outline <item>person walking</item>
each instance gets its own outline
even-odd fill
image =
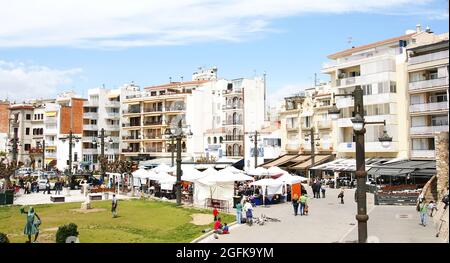
[[[40,218],[35,211],[33,207],[29,207],[28,213],[25,212],[24,207],[20,209],[21,214],[27,214],[27,215],[27,219],[24,230],[24,234],[27,235],[28,239],[28,243],[31,243],[31,235],[35,235],[33,243],[37,243],[37,239],[39,234],[39,227],[41,223],[41,219]]]
[[[306,195],[301,195],[299,202],[300,204],[300,214],[301,216],[305,215],[305,210],[307,203],[307,195],[305,194]]]
[[[338,198],[342,199],[341,200],[341,204],[344,204],[344,190],[342,187],[341,190],[338,196]]]
[[[47,194],[51,194],[51,192],[50,187],[51,189],[49,179],[48,180],[47,178],[46,187]]]
[[[420,205],[419,203],[419,212],[421,223],[419,223],[425,227],[427,224],[428,210],[428,206],[424,200]]]
[[[112,213],[112,217],[115,218],[117,217],[117,209],[118,201],[115,194],[113,194],[112,203],[112,207],[111,209]]]
[[[217,221],[218,215],[219,213],[217,207],[214,207],[213,211],[214,221]]]
[[[326,191],[324,186],[321,186],[322,199],[323,198],[325,198],[325,193]]]
[[[251,226],[253,223],[253,207],[251,203],[247,200],[243,208],[246,213],[246,220],[247,224]]]
[[[429,212],[430,212],[429,216],[432,217],[433,217],[433,213],[435,209],[437,212],[437,208],[434,202],[435,201],[430,201],[428,207]]]
[[[241,224],[242,218],[242,205],[239,201],[236,205],[236,219],[238,224]]]
[[[297,216],[298,212],[299,203],[299,199],[297,194],[294,194],[293,198],[292,196],[292,203],[294,210],[294,215]]]

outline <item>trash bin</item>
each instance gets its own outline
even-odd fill
[[[236,205],[241,202],[242,198],[241,196],[234,196],[233,199],[233,208],[236,208]]]

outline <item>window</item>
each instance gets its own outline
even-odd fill
[[[211,138],[209,136],[207,140],[209,145],[210,143],[211,145]]]
[[[31,147],[31,144],[25,144],[24,147],[25,151],[30,151]]]
[[[364,85],[362,86],[363,90],[363,95],[371,95],[372,93],[372,85],[370,84],[366,85]]]
[[[390,93],[396,93],[396,82],[391,81],[390,84]]]
[[[31,114],[26,114],[26,120],[31,120]]]
[[[221,136],[219,140],[220,143],[224,142],[223,141],[223,137]]]
[[[25,131],[26,135],[30,135],[30,128],[26,128],[26,133]]]
[[[214,137],[213,140],[214,144],[217,144],[217,137]]]
[[[76,151],[74,154],[74,162],[77,162],[78,160],[78,154]]]

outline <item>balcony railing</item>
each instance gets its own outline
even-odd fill
[[[100,151],[96,148],[86,148],[82,150],[83,154],[96,154]]]
[[[57,118],[55,117],[46,117],[45,119],[45,123],[48,124],[56,124],[57,122]]]
[[[162,125],[165,123],[162,121],[144,121],[144,126],[160,125]]]
[[[155,112],[162,112],[162,107],[144,107],[144,113]]]
[[[233,89],[231,90],[224,90],[223,94],[225,95],[234,94],[242,94],[243,92],[243,90],[241,89]]]
[[[309,130],[313,127],[310,125],[302,124],[301,127],[302,130]]]
[[[222,108],[224,110],[242,109],[243,109],[243,105],[241,104],[234,104],[230,105],[223,105]]]
[[[52,159],[56,158],[56,153],[47,153],[46,151],[45,156],[45,158],[54,158]]]
[[[137,114],[141,113],[140,109],[129,109],[127,110],[123,110],[122,113],[125,114]]]
[[[91,143],[93,140],[97,140],[97,137],[95,136],[83,136],[82,138],[82,142],[87,142]]]
[[[365,151],[368,152],[373,152],[377,153],[384,152],[394,152],[398,151],[398,142],[391,142],[389,146],[390,147],[383,147],[381,143],[381,142],[376,141],[378,142],[365,142]],[[341,142],[343,143],[339,143],[337,151],[340,152],[355,152],[355,143],[353,142]]]
[[[424,80],[412,82],[409,83],[409,90],[412,91],[430,88],[444,86],[448,85],[448,78],[446,77],[442,77],[444,78],[438,78],[434,79]]]
[[[120,117],[120,113],[112,112],[107,112],[106,114],[106,118],[109,119],[119,119]]]
[[[98,126],[96,125],[92,125],[93,124],[89,125],[83,125],[83,129],[86,130],[98,130]]]
[[[144,150],[144,152],[148,153],[163,152],[163,148],[161,147],[145,147]]]
[[[166,106],[165,111],[185,111],[186,109],[185,105],[169,105],[171,106]]]
[[[361,81],[361,77],[359,76],[355,76],[357,77],[351,77],[339,79],[336,80],[336,86],[341,86],[352,85],[359,84]]]
[[[291,124],[286,124],[286,129],[289,130],[298,130],[299,126],[298,124],[293,124],[295,125]]]
[[[223,122],[223,125],[225,126],[229,125],[227,126],[232,125],[241,125],[244,123],[241,121],[227,121]]]
[[[140,135],[132,135],[130,136],[122,136],[122,140],[140,140]]]
[[[87,112],[83,113],[83,118],[92,119],[97,119],[98,117],[98,113],[96,112]]]
[[[411,113],[418,112],[438,111],[441,110],[448,110],[448,102],[446,101],[444,102],[425,103],[421,104],[414,104],[409,107]]]
[[[106,107],[120,107],[120,101],[107,101],[105,104]]]
[[[438,132],[448,131],[449,129],[448,123],[447,125],[435,126],[421,126],[411,127],[410,130],[410,134],[413,135],[432,135]]]
[[[436,60],[449,58],[449,54],[448,50],[446,51],[442,51],[434,53],[427,54],[425,55],[421,55],[413,57],[410,57],[408,63],[410,65],[427,62]]]
[[[435,150],[411,150],[411,158],[424,158],[431,159],[435,158]]]
[[[162,139],[162,135],[144,135],[143,139]]]
[[[46,140],[45,143],[46,148],[47,146],[54,147],[56,146],[56,142],[54,141]]]
[[[106,130],[119,130],[120,128],[119,124],[114,124],[116,125],[109,124],[111,125],[107,125],[105,126]]]
[[[139,128],[141,126],[140,123],[122,123],[122,127],[134,127]]]
[[[140,152],[139,149],[133,148],[135,149],[123,149],[121,150],[123,154],[124,153],[138,153]]]
[[[242,141],[244,140],[244,136],[242,135],[225,135],[224,141]]]

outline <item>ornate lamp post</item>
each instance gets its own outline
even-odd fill
[[[164,135],[173,140],[174,137],[176,140],[176,151],[177,149],[176,162],[177,167],[176,170],[176,199],[177,205],[181,205],[181,180],[182,172],[181,167],[182,161],[181,157],[182,145],[182,138],[189,137],[193,135],[189,128],[189,130],[186,130],[190,127],[188,126],[184,126],[183,128],[182,121],[181,119],[180,119],[177,126],[168,128],[165,131]]]
[[[367,224],[368,218],[367,211],[366,188],[366,177],[367,173],[365,170],[365,149],[364,138],[365,130],[364,126],[367,124],[384,124],[384,130],[383,135],[378,139],[382,144],[382,146],[386,148],[390,146],[390,142],[392,142],[392,138],[387,134],[385,121],[379,122],[365,122],[364,117],[363,92],[360,86],[356,86],[354,91],[349,94],[335,94],[335,96],[352,96],[354,99],[354,110],[355,116],[352,120],[355,137],[356,170],[355,174],[357,179],[357,187],[356,191],[357,201],[357,213],[356,218],[358,222],[358,239],[359,243],[363,243],[367,242]],[[340,111],[334,102],[333,107],[328,112],[332,119],[335,120],[339,117]]]
[[[64,144],[67,139],[69,142],[69,175],[68,173],[71,183],[73,183],[72,172],[72,149],[75,144],[73,141],[75,141],[77,144],[81,138],[82,137],[75,136],[72,131],[71,129],[69,133],[67,136],[59,138]]]
[[[314,133],[314,127],[311,127],[310,132],[310,133],[305,135],[305,141],[307,141],[310,139],[307,137],[311,137],[311,143],[310,141],[311,151],[311,166],[312,168],[315,164],[315,148],[316,144],[318,146],[320,145],[319,142],[315,143],[315,140],[319,141],[320,139],[318,136],[316,139],[314,135],[319,135]],[[310,170],[309,177],[314,177],[315,170]],[[310,180],[309,181],[310,183]]]
[[[103,127],[100,132],[100,134],[97,138],[101,139],[100,140],[100,150],[101,148],[100,155],[101,159],[103,159],[105,155],[105,138],[107,138],[107,136],[105,136],[105,131]],[[105,172],[104,166],[100,165],[101,171],[102,181],[104,180]],[[96,138],[94,137],[92,141],[92,144],[96,147],[98,143]],[[111,137],[110,137],[108,141],[108,142],[110,146],[114,143]]]
[[[258,153],[258,141],[260,141],[260,135],[257,130],[256,132],[255,130],[254,134],[249,136],[251,142],[254,142],[254,151],[253,149],[254,163],[255,161],[254,167],[257,168],[258,164],[257,165]]]
[[[45,138],[44,140],[43,138],[42,143],[39,141],[36,142],[37,147],[42,150],[42,170],[46,170],[45,165]]]

